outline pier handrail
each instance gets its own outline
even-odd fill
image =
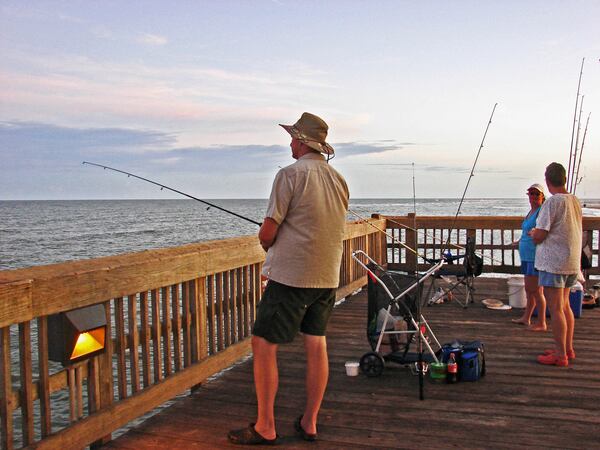
[[[38,448],[67,448],[98,447],[111,439],[111,433],[181,393],[198,386],[205,380],[249,354],[251,328],[261,291],[260,271],[265,255],[256,237],[248,236],[129,254],[13,270],[0,271],[0,448],[9,449],[30,446]],[[106,349],[104,353],[66,368],[48,360],[48,316],[97,303],[103,305],[108,325]],[[354,250],[363,250],[385,264],[385,242],[377,228],[386,227],[383,219],[370,219],[374,227],[362,221],[347,223],[337,299],[344,297],[366,285],[366,275],[350,257]],[[68,411],[68,418],[56,419],[58,407]],[[63,401],[55,399],[61,393]]]

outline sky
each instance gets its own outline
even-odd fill
[[[581,120],[577,121],[580,149],[588,116],[577,196],[600,199],[600,2],[571,0],[433,1],[272,0],[234,1],[78,1],[2,0],[0,8],[0,200],[132,198],[178,198],[147,183],[82,164],[84,159],[147,177],[200,198],[267,198],[278,168],[292,163],[288,134],[277,124],[293,124],[305,110],[321,116],[330,126],[328,140],[337,153],[330,163],[346,177],[352,198],[461,198],[468,181],[467,198],[521,198],[530,184],[543,181],[544,166],[555,160],[568,166],[571,143],[581,62],[585,57],[579,101],[583,98]],[[496,108],[474,171],[470,174],[495,104]]]

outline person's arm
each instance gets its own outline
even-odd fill
[[[273,219],[269,217],[266,217],[263,222],[259,230],[258,235],[259,240],[262,247],[266,251],[272,246],[276,239],[278,231],[279,224]]]
[[[537,245],[544,241],[548,235],[548,231],[538,228],[534,228],[530,230],[529,234],[532,238],[533,242]]]

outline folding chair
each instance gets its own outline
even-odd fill
[[[468,304],[474,302],[475,289],[474,284],[474,278],[478,276],[482,273],[483,265],[483,259],[475,253],[475,240],[471,237],[467,237],[467,241],[465,249],[465,253],[454,256],[444,256],[443,258],[447,263],[437,273],[429,287],[428,296],[430,299],[428,305],[434,304],[450,293],[464,291],[464,301],[459,300],[457,295],[453,297],[463,308],[467,308]],[[449,283],[448,287],[442,288],[438,284],[440,278]],[[462,259],[463,264],[455,264],[453,263]],[[456,281],[452,282],[448,277],[455,277]],[[436,293],[433,296],[429,297],[432,293]],[[436,260],[430,261],[435,262]]]

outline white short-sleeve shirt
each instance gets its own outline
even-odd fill
[[[274,244],[269,248],[263,268],[263,274],[270,279],[289,286],[311,288],[337,288],[339,284],[339,275],[349,196],[348,187],[343,177],[327,163],[322,155],[315,153],[308,153],[300,158],[294,163],[280,170],[274,180],[266,215],[279,224],[277,236]]]
[[[556,274],[568,275],[579,273],[582,247],[582,211],[578,198],[571,194],[555,194],[545,201],[542,206],[536,221],[536,228],[548,231],[547,238],[536,246],[535,265],[536,269]]]

